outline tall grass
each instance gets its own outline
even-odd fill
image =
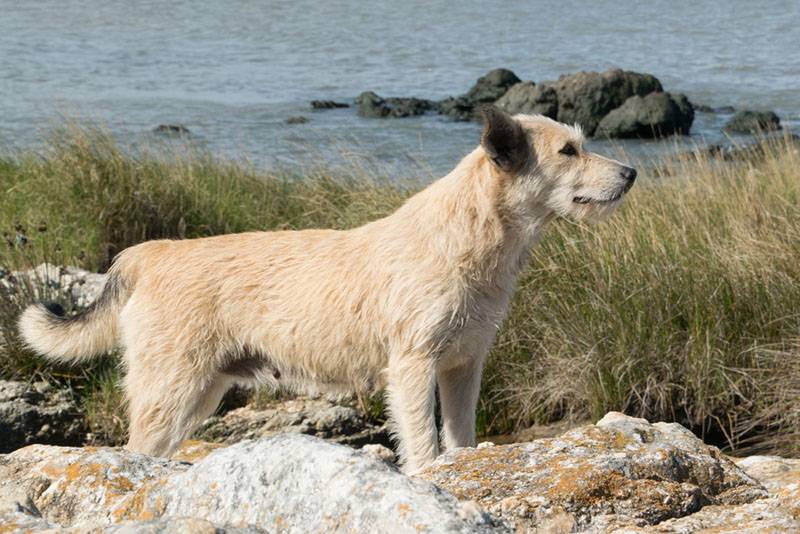
[[[790,140],[765,142],[733,164],[695,154],[670,161],[643,176],[617,214],[604,225],[584,226],[562,220],[555,224],[535,251],[486,369],[480,411],[481,431],[502,434],[534,424],[593,418],[613,409],[653,419],[678,421],[728,447],[790,451],[800,425],[800,313],[800,168],[797,150]],[[61,262],[103,271],[116,251],[143,240],[162,237],[191,237],[256,229],[323,227],[350,228],[390,212],[414,191],[356,173],[333,175],[325,171],[263,173],[242,164],[221,161],[206,154],[152,150],[123,151],[102,131],[70,127],[53,135],[48,150],[0,159],[0,229],[7,229],[11,243],[0,255],[0,265],[15,269],[29,266],[56,250]],[[119,441],[125,424],[113,415],[119,411],[114,369],[105,364],[69,382],[82,393],[98,441]],[[10,321],[1,320],[0,328],[7,339],[0,362],[0,377],[19,376],[22,361],[39,361],[16,344]],[[36,228],[45,223],[47,246],[32,237],[21,255],[14,227]],[[24,299],[3,299],[1,317],[13,317]]]
[[[621,210],[606,224],[588,227],[560,221],[535,251],[509,318],[493,352],[484,387],[483,405],[490,428],[500,431],[567,418],[596,418],[612,409],[651,419],[677,421],[732,448],[755,444],[751,433],[779,427],[782,434],[791,418],[799,424],[800,398],[788,392],[798,387],[800,315],[800,162],[795,143],[788,139],[764,141],[733,165],[697,155],[668,162],[637,185]],[[775,435],[770,444],[791,447],[791,441]]]

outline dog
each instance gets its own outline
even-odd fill
[[[447,175],[411,197],[391,215],[354,229],[254,232],[185,240],[152,240],[126,249],[114,260],[101,296],[83,313],[66,318],[37,303],[24,311],[19,322],[22,338],[31,348],[52,360],[73,363],[122,347],[125,372],[124,386],[130,418],[129,450],[165,457],[216,409],[225,391],[235,383],[299,386],[308,384],[362,391],[384,388],[403,467],[412,472],[433,462],[441,447],[435,411],[437,385],[442,423],[441,439],[445,448],[475,446],[475,413],[485,358],[506,315],[519,274],[546,225],[556,217],[599,222],[612,214],[636,180],[636,169],[585,150],[581,130],[541,116],[508,115],[492,106],[482,109],[483,129],[480,144]]]

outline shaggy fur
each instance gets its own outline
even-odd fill
[[[271,385],[309,383],[364,391],[384,387],[405,467],[411,471],[432,462],[440,448],[434,409],[438,383],[445,448],[475,444],[475,412],[484,360],[509,307],[518,274],[544,226],[556,216],[595,220],[609,216],[633,183],[634,169],[583,150],[581,131],[539,116],[508,116],[492,107],[485,110],[482,144],[463,159],[453,171],[414,196],[390,216],[349,231],[319,230],[247,233],[181,241],[162,240],[143,243],[123,251],[112,266],[103,296],[91,310],[73,318],[59,317],[40,305],[29,307],[20,318],[21,334],[31,347],[53,360],[76,361],[122,346],[127,372],[124,385],[130,409],[130,449],[154,455],[168,455],[216,408],[224,392],[234,383],[245,381]]]

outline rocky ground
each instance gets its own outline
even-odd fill
[[[579,427],[560,436],[507,445],[483,444],[474,449],[459,449],[445,453],[431,466],[409,477],[398,470],[383,447],[375,445],[358,450],[307,435],[288,434],[243,441],[229,446],[191,442],[172,460],[157,459],[112,448],[78,448],[32,445],[0,457],[0,519],[5,531],[31,532],[54,529],[77,532],[592,532],[634,533],[657,532],[795,532],[800,530],[800,461],[772,457],[728,458],[677,424],[651,423],[612,412],[596,424]]]

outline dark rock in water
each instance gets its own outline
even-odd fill
[[[614,69],[602,73],[594,72],[580,72],[575,74],[562,76],[552,85],[558,95],[558,111],[557,120],[569,124],[579,124],[587,135],[593,135],[597,126],[606,114],[620,106],[633,95],[645,96],[653,92],[664,91],[661,83],[652,75]]]
[[[733,113],[736,109],[732,106],[727,106],[713,107],[706,104],[693,104],[695,112],[714,114],[721,113]]]
[[[338,102],[330,100],[312,100],[311,103],[311,107],[314,109],[320,110],[342,108],[349,108],[350,106],[348,103]]]
[[[451,97],[439,102],[438,108],[439,113],[457,121],[468,121],[476,119],[475,110],[475,105],[465,96]]]
[[[776,140],[782,147],[784,142],[788,148],[800,151],[800,136],[793,134],[789,134],[784,136],[778,135],[769,138],[767,143],[760,142],[760,140],[750,144],[738,145],[728,145],[716,144],[708,146],[703,150],[698,153],[694,153],[695,156],[704,156],[731,161],[751,161],[763,158],[774,152],[770,147],[773,146]]]
[[[363,117],[368,118],[382,118],[388,116],[390,112],[390,110],[384,99],[380,97],[375,93],[371,91],[367,91],[361,93],[356,99],[356,103],[358,106],[358,114]]]
[[[414,98],[392,97],[384,99],[372,91],[368,91],[360,94],[356,99],[359,115],[366,118],[398,118],[422,115],[428,111],[436,109],[436,104],[429,100]]]
[[[438,112],[456,121],[468,121],[477,119],[476,111],[479,105],[493,103],[501,97],[513,86],[521,81],[513,72],[507,69],[499,68],[491,71],[479,78],[466,94],[445,99],[438,103]]]
[[[293,116],[291,117],[290,117],[285,120],[286,124],[293,124],[291,125],[300,124],[304,124],[309,122],[309,118],[302,116]]]
[[[43,382],[28,384],[24,382],[0,381],[0,453],[5,453],[33,443],[61,445],[81,445],[85,437],[85,427],[79,410],[68,391],[56,389]]]
[[[162,134],[182,136],[191,134],[189,129],[182,125],[162,124],[154,128],[153,132]]]
[[[499,68],[490,71],[485,75],[479,78],[470,90],[464,96],[475,105],[483,103],[491,103],[503,96],[508,89],[521,81],[512,71],[503,68]]]
[[[516,84],[509,89],[501,98],[496,101],[496,106],[512,114],[522,113],[525,114],[540,114],[555,119],[558,112],[558,96],[555,90],[549,84],[541,84],[537,85],[533,82],[529,81]]]
[[[724,126],[722,130],[738,133],[756,133],[762,131],[778,130],[781,129],[780,120],[778,116],[772,111],[763,111],[743,110],[736,113]]]
[[[694,113],[692,105],[684,95],[661,92],[655,92],[643,97],[636,95],[627,99],[623,105],[607,114],[600,122],[595,132],[596,137],[633,138],[653,138],[666,136],[674,134],[688,134],[694,118]]]

